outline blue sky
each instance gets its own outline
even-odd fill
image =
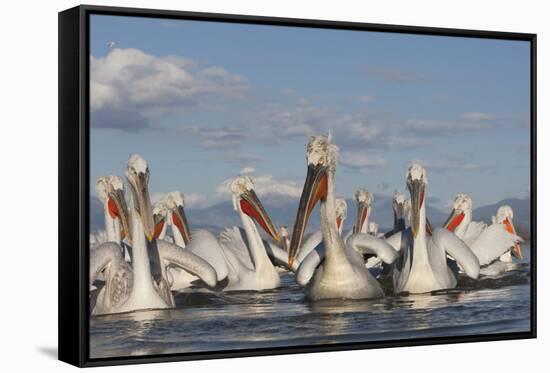
[[[104,174],[123,174],[125,163],[131,153],[139,153],[150,162],[151,188],[154,195],[179,189],[186,194],[188,206],[200,207],[228,198],[223,182],[241,173],[250,174],[256,181],[259,194],[299,195],[305,174],[305,146],[309,135],[332,131],[335,143],[340,147],[340,159],[337,171],[337,194],[349,197],[357,187],[366,187],[375,193],[390,194],[397,189],[403,190],[405,170],[412,160],[419,160],[428,169],[430,202],[444,209],[457,192],[470,193],[477,207],[511,197],[526,197],[529,192],[529,46],[528,42],[233,24],[93,15],[91,21],[91,181]]]

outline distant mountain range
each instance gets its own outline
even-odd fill
[[[217,233],[226,227],[237,226],[241,225],[238,214],[234,211],[232,201],[226,201],[204,208],[186,208],[186,213],[191,229],[207,229]],[[473,214],[474,220],[481,220],[490,223],[499,206],[506,204],[510,205],[514,211],[514,223],[517,229],[524,234],[530,230],[530,198],[518,199],[514,198],[500,201],[494,204],[484,206],[474,209]],[[298,203],[297,199],[275,195],[269,195],[261,198],[263,204],[276,226],[285,225],[292,229],[296,214]],[[392,196],[374,195],[374,200],[372,212],[370,219],[378,223],[381,231],[387,231],[393,227]],[[92,232],[103,229],[104,219],[102,203],[96,197],[91,197],[90,210],[90,227]],[[427,215],[434,226],[441,226],[451,211],[443,211],[427,203]],[[344,228],[346,230],[351,228],[355,221],[357,211],[355,201],[347,198],[348,214]],[[319,230],[318,206],[313,212],[309,222],[308,231]]]

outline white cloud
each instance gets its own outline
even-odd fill
[[[130,48],[126,49],[114,48],[106,56],[98,58],[91,56],[90,61],[90,106],[92,111],[108,108],[113,109],[135,110],[148,116],[181,110],[186,107],[197,105],[204,96],[220,96],[236,98],[242,98],[247,90],[247,85],[245,79],[238,75],[229,73],[223,67],[215,66],[203,66],[188,58],[173,56],[167,56],[159,57],[148,54],[138,49]]]
[[[496,119],[496,116],[490,114],[478,112],[468,112],[463,114],[463,119],[471,121],[481,121],[492,120]]]
[[[200,193],[194,192],[189,192],[184,194],[184,198],[186,207],[192,208],[197,207],[203,207],[208,201],[207,197],[204,195]]]
[[[371,95],[362,95],[364,96],[359,96],[359,101],[363,103],[369,103],[373,101],[374,101],[375,97]]]
[[[195,127],[185,128],[181,131],[199,136],[199,146],[206,148],[234,148],[239,146],[242,140],[246,137],[244,131],[239,128],[222,127],[218,128],[194,126]]]
[[[404,124],[404,128],[413,134],[429,136],[445,136],[451,134],[461,134],[470,131],[477,131],[494,128],[492,124],[486,123],[482,123],[479,121],[451,122],[453,121],[440,121],[421,119],[409,119]]]
[[[241,175],[250,174],[255,172],[255,168],[249,166],[245,166],[247,167],[242,168],[240,172],[239,172]]]
[[[278,180],[272,175],[266,174],[253,177],[254,189],[259,197],[272,196],[285,196],[295,198],[300,198],[302,191],[302,185],[292,180]],[[233,178],[223,181],[216,189],[216,194],[220,197],[226,197],[230,195],[230,190],[229,185],[235,179]]]
[[[423,82],[429,80],[427,76],[420,74],[408,71],[401,70],[396,68],[381,66],[367,66],[366,69],[369,75],[376,77],[389,82],[400,83],[406,83]]]
[[[454,171],[479,172],[491,172],[495,170],[497,166],[493,164],[482,164],[468,161],[464,159],[460,158],[443,158],[445,159],[429,160],[421,160],[418,162],[427,168],[428,172],[443,173]]]
[[[377,156],[373,156],[364,152],[360,151],[345,151],[340,154],[339,163],[343,165],[357,170],[372,169],[383,167],[386,165],[386,161],[381,157]]]

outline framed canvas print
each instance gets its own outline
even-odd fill
[[[81,6],[59,13],[59,358],[78,367],[104,365],[528,338],[536,337],[536,35],[527,34],[88,6]]]

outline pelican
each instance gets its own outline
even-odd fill
[[[519,243],[523,241],[523,239],[517,235],[513,222],[513,216],[514,216],[512,208],[508,205],[503,205],[498,208],[496,215],[492,217],[492,224],[503,224],[507,232],[513,235],[518,236],[517,242],[508,250],[504,254],[499,257],[500,261],[505,262],[512,262],[512,255],[519,259],[523,259],[523,255]]]
[[[125,260],[130,262],[130,255],[128,246],[122,241],[129,236],[128,219],[128,211],[124,195],[124,184],[121,177],[109,175],[111,176],[103,176],[98,179],[96,183],[96,189],[98,196],[104,207],[104,215],[105,229],[94,236],[95,240],[90,242],[90,250],[94,250],[100,245],[107,242],[111,242],[117,244]],[[103,271],[98,275],[98,280],[104,280],[103,275]],[[91,287],[94,291],[97,288],[91,282]]]
[[[331,143],[331,135],[312,137],[307,146],[307,174],[298,209],[289,250],[289,264],[292,265],[301,248],[305,229],[311,213],[316,204],[320,201],[321,232],[325,249],[324,262],[318,266],[312,279],[309,284],[307,297],[312,301],[337,298],[350,299],[358,299],[379,298],[384,296],[382,289],[378,283],[365,267],[361,256],[357,251],[347,248],[339,233],[336,220],[335,177],[337,147]]]
[[[364,188],[359,188],[354,194],[354,199],[356,200],[358,209],[357,212],[356,223],[353,230],[353,233],[367,233],[372,203],[372,194],[368,190]]]
[[[261,238],[255,222],[277,243],[284,242],[258,198],[254,190],[253,180],[247,176],[239,176],[230,184],[230,188],[234,209],[240,216],[243,229],[236,228],[226,229],[221,233],[219,241],[228,266],[228,285],[222,290],[226,291],[247,290],[258,291],[276,288],[280,286],[280,276],[268,256],[267,250],[275,250],[286,255],[285,250],[275,245],[270,245]]]
[[[130,230],[132,245],[132,259],[131,264],[124,261],[119,245],[112,242],[107,242],[99,246],[90,253],[90,284],[102,271],[105,281],[105,286],[101,289],[92,313],[97,314],[117,313],[148,309],[157,309],[170,308],[174,306],[174,299],[169,289],[163,268],[158,268],[161,262],[169,261],[178,266],[185,269],[201,278],[208,286],[214,286],[216,282],[216,274],[214,269],[202,259],[191,253],[180,250],[177,246],[161,240],[156,241],[155,233],[160,231],[155,227],[148,189],[149,169],[146,161],[138,155],[133,154],[128,161],[126,175],[132,194],[130,210]]]
[[[295,260],[293,266],[296,276],[296,280],[298,284],[305,287],[310,281],[318,267],[324,259],[325,253],[325,248],[322,235],[322,230],[315,232],[306,239]],[[350,235],[353,234],[353,229],[349,230],[347,233],[343,234],[343,224],[347,217],[347,204],[344,198],[336,198],[336,223],[338,230],[338,234],[343,238],[344,243]]]
[[[380,248],[393,249],[398,252],[399,258],[393,265],[393,287],[396,294],[404,292],[415,293],[424,293],[442,289],[455,288],[457,281],[456,276],[447,263],[447,254],[454,258],[463,269],[468,277],[477,278],[479,274],[479,262],[476,256],[464,242],[444,228],[435,229],[430,237],[427,228],[425,196],[427,181],[427,172],[419,163],[413,163],[409,168],[406,176],[407,186],[411,195],[411,199],[409,213],[410,227],[393,235],[385,240],[362,234],[354,235],[348,239],[348,245],[352,247],[359,246],[368,249]]]
[[[394,216],[394,220],[393,229],[384,235],[386,238],[391,236],[394,234],[405,230],[405,212],[410,201],[406,199],[405,195],[399,191],[395,191],[392,201],[392,207]]]
[[[166,205],[162,199],[156,203],[153,208],[153,219],[155,223],[155,227],[157,231],[157,239],[162,240],[166,240],[170,242],[174,243],[174,238],[167,235],[167,228],[170,224],[168,214],[168,209]]]
[[[407,174],[407,184],[411,197],[410,221],[411,227],[405,231],[397,234],[399,239],[392,240],[393,236],[387,241],[398,243],[394,247],[400,251],[402,257],[394,264],[393,283],[395,292],[424,293],[442,289],[455,288],[457,281],[455,275],[447,263],[446,255],[448,254],[455,259],[469,277],[477,278],[479,274],[479,262],[477,258],[467,245],[446,229],[435,229],[431,237],[428,236],[426,228],[426,206],[425,199],[427,182],[427,171],[419,163],[413,163],[409,168]]]
[[[394,214],[394,224],[393,229],[385,234],[381,235],[378,234],[378,224],[369,221],[369,226],[366,233],[379,238],[387,238],[396,233],[403,231],[405,229],[404,214],[410,201],[406,199],[403,193],[396,191],[394,194],[392,201],[392,207]],[[367,255],[365,264],[367,268],[369,268],[373,274],[377,277],[382,274],[383,269],[382,266],[383,261],[378,257],[371,255]],[[361,253],[365,248],[360,248]]]
[[[301,271],[301,274],[297,276],[301,279],[297,282],[303,285],[308,282],[315,269],[322,259],[324,252],[322,233],[320,230],[313,233],[305,239],[299,252],[291,268],[294,272]],[[336,217],[336,223],[339,235],[342,236],[344,222],[347,217],[347,202],[342,198],[337,198],[335,211]],[[353,232],[349,230],[344,237],[344,241]],[[301,263],[305,261],[308,260],[308,264],[300,269]]]
[[[485,223],[472,221],[472,199],[467,195],[463,193],[458,193],[455,199],[452,210],[447,220],[443,226],[448,230],[455,233],[457,237],[461,238],[472,250],[479,260],[481,266],[486,265],[498,260],[503,254],[506,259],[506,253],[512,248],[511,253],[518,258],[523,257],[518,243],[523,240],[517,235],[512,221],[513,217],[513,210],[508,206],[501,206],[497,212],[492,224],[488,226]]]
[[[214,235],[205,230],[199,230],[191,232],[185,212],[184,196],[180,191],[176,191],[167,194],[161,201],[159,205],[160,212],[164,212],[161,206],[165,207],[166,211],[163,215],[167,224],[163,224],[170,226],[174,243],[181,248],[193,253],[208,262],[216,271],[216,277],[218,282],[222,281],[228,276],[228,269],[221,248]],[[171,263],[166,263],[170,275],[173,276],[172,289],[178,290],[188,287],[197,277],[178,267],[171,266]]]
[[[379,233],[379,224],[376,223],[372,221],[370,222],[369,223],[367,229],[367,233],[373,236],[378,237],[383,237],[384,235]]]
[[[105,242],[116,242],[123,246],[122,242],[129,234],[128,220],[127,217],[121,218],[120,215],[124,214],[128,211],[124,197],[124,184],[122,178],[114,175],[99,177],[96,183],[96,189],[98,196],[104,207],[105,237]],[[129,260],[129,255],[126,251],[125,255],[127,260]]]
[[[176,227],[173,222],[172,211],[168,207],[165,200],[169,198],[168,195],[156,203],[153,209],[153,215],[155,223],[156,231],[158,235],[157,239],[173,243],[183,249],[186,247],[184,236]],[[169,262],[163,263],[168,283],[171,289],[176,291],[191,287],[198,277],[176,266],[171,266]],[[169,228],[170,226],[171,236],[167,235],[168,226]]]

